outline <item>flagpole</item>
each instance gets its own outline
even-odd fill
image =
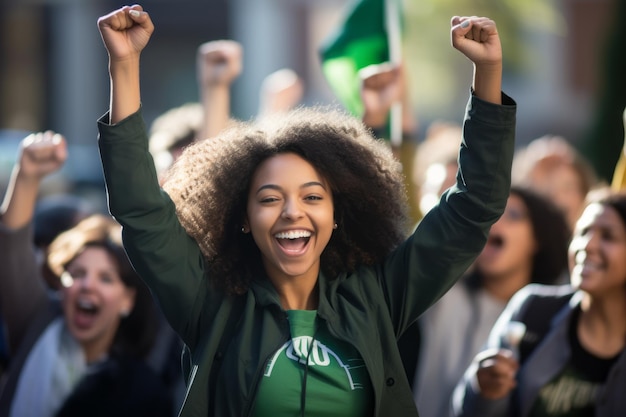
[[[389,59],[391,63],[397,66],[401,65],[402,61],[402,47],[401,38],[400,15],[400,11],[398,7],[398,0],[385,0],[385,19],[389,50]],[[390,142],[392,146],[398,148],[402,142],[402,102],[398,101],[391,106],[390,113]]]

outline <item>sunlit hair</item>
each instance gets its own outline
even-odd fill
[[[623,226],[626,230],[626,190],[615,191],[608,187],[601,187],[588,194],[586,201],[587,205],[595,203],[595,204],[599,204],[613,208],[619,216],[623,224]]]
[[[244,293],[249,287],[250,280],[264,274],[259,251],[250,234],[242,234],[241,229],[246,213],[248,192],[253,174],[262,161],[277,154],[292,152],[307,160],[330,185],[334,201],[335,219],[338,225],[322,255],[321,264],[323,272],[332,278],[344,271],[353,271],[358,264],[370,265],[379,261],[405,238],[409,225],[406,195],[400,163],[394,158],[386,143],[375,140],[361,122],[340,111],[327,108],[300,108],[284,114],[272,115],[256,122],[238,123],[213,139],[202,141],[188,147],[166,176],[164,187],[176,205],[178,216],[184,228],[198,243],[208,262],[210,280],[229,293]]]
[[[50,245],[47,258],[47,262],[50,268],[60,280],[68,265],[88,247],[97,247],[106,250],[114,263],[125,286],[134,289],[136,293],[134,306],[130,314],[121,321],[111,348],[111,353],[127,354],[139,357],[144,356],[151,347],[156,336],[157,323],[156,309],[150,292],[131,266],[123,247],[121,237],[121,226],[109,216],[97,214],[88,217],[80,222],[74,227],[60,234]]]
[[[512,173],[512,184],[533,185],[528,183],[532,170],[539,166],[552,169],[558,166],[565,165],[570,166],[579,178],[580,193],[584,196],[598,184],[598,179],[594,169],[586,158],[569,142],[564,138],[560,136],[546,135],[533,140],[526,146],[516,151],[513,162]]]
[[[191,102],[171,109],[158,116],[151,124],[150,129],[149,150],[154,159],[157,171],[161,172],[168,168],[175,161],[171,153],[177,149],[181,149],[187,146],[197,139],[201,131],[203,122],[204,112],[202,104],[197,102]]]

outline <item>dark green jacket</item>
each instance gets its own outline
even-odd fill
[[[167,318],[189,348],[188,391],[180,416],[249,416],[253,408],[257,387],[267,359],[289,338],[288,322],[275,291],[268,281],[255,281],[247,293],[238,297],[228,297],[212,288],[205,274],[205,262],[198,246],[186,233],[177,219],[174,205],[166,193],[159,188],[142,117],[139,112],[115,125],[109,125],[107,114],[99,122],[99,144],[109,199],[110,211],[123,226],[124,243],[133,265],[151,288]],[[425,216],[413,234],[377,267],[363,267],[349,275],[343,274],[332,280],[320,274],[318,313],[334,336],[352,344],[362,355],[370,376],[375,398],[375,417],[417,416],[412,394],[402,365],[397,345],[399,335],[454,284],[483,248],[490,227],[502,214],[508,197],[515,128],[515,102],[503,95],[506,105],[498,106],[471,97],[464,123],[464,138],[460,152],[460,170],[456,185],[443,196],[441,203]]]

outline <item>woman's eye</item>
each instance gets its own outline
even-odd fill
[[[279,200],[275,197],[266,197],[259,200],[261,201],[259,202],[264,203],[271,203]]]
[[[85,275],[85,272],[81,270],[69,270],[65,271],[71,276],[71,278],[75,280],[81,278]]]
[[[602,233],[602,238],[607,241],[613,241],[617,240],[617,238],[616,234],[609,230],[607,230]]]
[[[104,274],[102,275],[101,276],[101,281],[105,283],[110,283],[114,282],[114,278],[112,275],[108,274]]]
[[[312,196],[308,196],[304,199],[307,200],[313,201],[322,200],[322,198],[321,196],[313,195]]]

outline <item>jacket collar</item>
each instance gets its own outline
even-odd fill
[[[318,276],[317,284],[319,288],[319,295],[318,314],[324,319],[328,321],[334,321],[332,317],[336,317],[336,313],[332,305],[331,299],[335,293],[339,279],[329,280],[322,271]],[[251,283],[250,288],[257,300],[258,305],[264,308],[274,305],[281,309],[280,299],[276,290],[265,274],[254,279]]]

